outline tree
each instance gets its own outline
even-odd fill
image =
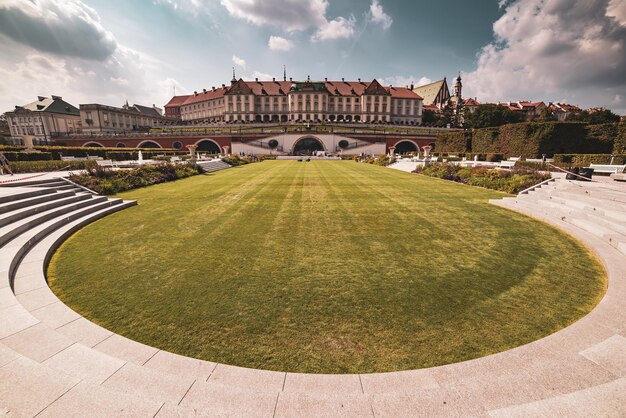
[[[587,110],[573,114],[568,117],[568,120],[575,121],[586,122],[593,125],[597,124],[612,123],[620,121],[620,116],[607,109],[599,109]]]
[[[522,112],[517,112],[500,105],[494,104],[482,104],[477,107],[474,112],[470,113],[465,116],[465,127],[476,128],[495,127],[511,123],[516,123],[524,121],[524,116]]]
[[[537,120],[541,122],[557,121],[557,118],[555,114],[550,108],[546,106],[541,112],[538,119]]]
[[[437,117],[434,111],[429,109],[425,109],[423,112],[422,119],[422,124],[425,125],[430,125],[434,124],[437,120]]]

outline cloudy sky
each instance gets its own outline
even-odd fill
[[[603,106],[626,115],[626,0],[451,0],[427,1],[401,0],[0,0],[0,112],[34,100],[37,95],[60,95],[75,105],[94,102],[120,106],[123,102],[164,105],[176,90],[179,95],[230,82],[233,66],[239,78],[282,78],[284,64],[290,78],[378,79],[392,85],[418,84],[463,74],[465,97],[477,97],[479,101],[535,100],[568,102],[586,107]]]

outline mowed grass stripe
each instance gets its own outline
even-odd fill
[[[592,309],[604,293],[604,272],[598,263],[578,242],[542,223],[488,204],[489,199],[503,194],[348,161],[268,161],[125,193],[122,197],[139,200],[140,205],[96,222],[71,237],[53,257],[48,274],[50,285],[60,298],[86,317],[122,335],[172,352],[235,365],[285,371],[320,373],[382,372],[433,366],[483,356],[535,340],[570,324]]]

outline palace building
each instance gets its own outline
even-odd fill
[[[383,86],[375,79],[370,82],[356,81],[334,81],[326,79],[322,81],[294,81],[285,77],[280,82],[275,79],[267,81],[235,79],[234,73],[230,86],[213,87],[187,96],[174,96],[165,107],[166,116],[180,117],[182,121],[196,124],[217,123],[250,123],[273,122],[277,123],[336,122],[363,123],[388,123],[406,125],[420,125],[422,118],[422,97],[407,87]]]
[[[15,106],[14,110],[5,113],[10,131],[11,137],[20,138],[24,136],[32,136],[35,141],[42,141],[46,142],[55,137],[81,132],[81,120],[79,110],[74,106],[63,100],[61,96],[54,96],[48,97],[39,96],[36,101],[20,106]]]

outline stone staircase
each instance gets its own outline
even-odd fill
[[[100,199],[82,190],[56,188],[62,185],[50,182],[0,189],[0,223],[3,232],[14,235],[0,246],[0,416],[75,417],[95,416],[180,417],[226,416],[269,417],[339,416],[346,417],[427,416],[618,416],[626,412],[626,366],[623,355],[625,351],[624,314],[614,307],[624,301],[613,294],[626,294],[626,286],[610,274],[610,292],[612,305],[605,304],[595,310],[597,320],[591,314],[566,329],[533,343],[504,352],[470,361],[433,368],[392,373],[320,375],[249,369],[189,358],[154,348],[113,333],[89,321],[68,307],[53,294],[47,285],[44,271],[51,254],[68,236],[88,223],[135,203]],[[626,268],[617,264],[616,274],[623,275]],[[89,201],[88,206],[72,207]]]
[[[224,162],[220,159],[217,159],[209,161],[198,161],[197,164],[203,171],[205,173],[217,171],[231,167],[230,165]]]
[[[572,225],[596,236],[626,255],[626,185],[601,182],[584,182],[560,179],[544,184],[515,197],[490,201],[495,204],[529,214],[538,212],[546,216],[555,218]]]

